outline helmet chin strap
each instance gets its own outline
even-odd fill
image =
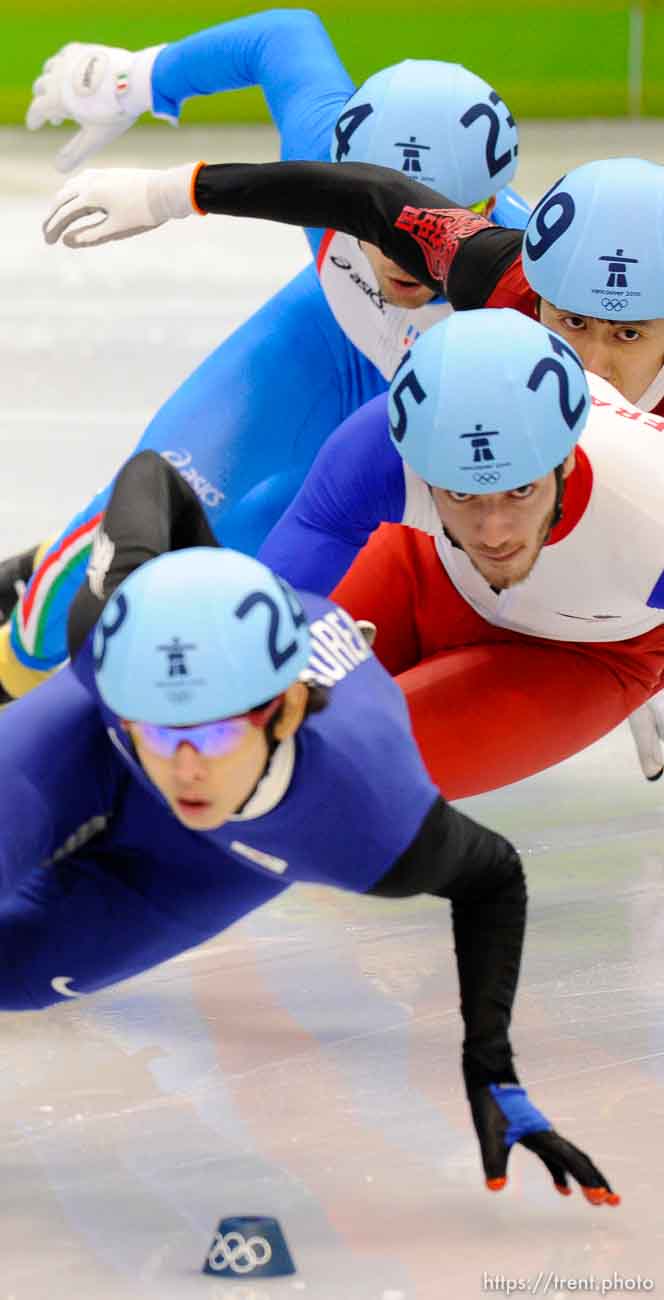
[[[635,403],[637,407],[645,411],[652,411],[664,397],[664,366],[662,366],[651,383],[642,395]]]
[[[551,532],[561,520],[563,516],[563,499],[565,487],[565,479],[563,473],[563,464],[556,466],[554,471],[556,483],[556,493],[551,524],[547,537],[550,536]]]
[[[296,752],[295,739],[291,736],[277,744],[255,786],[243,803],[232,815],[230,820],[239,820],[261,816],[268,812],[282,800],[290,784],[295,764]]]
[[[241,815],[247,805],[254,796],[259,786],[268,775],[275,755],[281,743],[274,734],[274,729],[282,713],[281,707],[276,714],[269,720],[264,729],[267,746],[267,755],[263,766],[254,785],[241,804],[235,811],[234,816]]]

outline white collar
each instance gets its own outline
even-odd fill
[[[664,365],[659,371],[650,385],[635,404],[639,408],[646,411],[652,411],[664,397]]]
[[[253,794],[240,812],[227,819],[232,822],[253,819],[264,815],[273,809],[284,796],[292,778],[295,761],[295,741],[293,736],[279,744],[272,757],[265,774],[259,782]]]

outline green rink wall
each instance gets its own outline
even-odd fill
[[[358,83],[373,71],[407,56],[463,62],[495,85],[518,117],[624,116],[629,110],[630,15],[642,14],[643,43],[641,108],[645,114],[664,116],[664,0],[630,4],[628,0],[535,0],[531,3],[509,0],[473,4],[470,0],[423,0],[410,4],[395,0],[331,0],[316,7],[349,71]],[[194,31],[255,11],[220,0],[192,0],[186,5],[172,0],[133,2],[129,0],[64,0],[59,6],[51,0],[4,0],[2,26],[6,54],[0,94],[0,122],[21,122],[30,98],[30,87],[45,59],[69,40],[92,41],[136,49],[178,39]],[[187,101],[181,119],[186,122],[268,121],[263,95],[254,89]]]

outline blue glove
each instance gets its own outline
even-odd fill
[[[519,1085],[493,1083],[470,1091],[469,1098],[474,1124],[479,1140],[487,1186],[492,1191],[502,1190],[507,1182],[507,1166],[511,1149],[515,1143],[520,1143],[539,1157],[550,1173],[557,1191],[562,1195],[571,1195],[568,1173],[578,1182],[585,1197],[593,1205],[619,1205],[620,1199],[587,1155],[557,1133],[532,1103],[524,1089]]]

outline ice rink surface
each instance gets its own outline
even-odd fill
[[[508,1189],[498,1196],[486,1193],[459,1073],[460,1018],[447,906],[427,899],[387,903],[301,887],[196,951],[107,992],[42,1013],[0,1018],[0,1300],[368,1300],[465,1300],[495,1293],[566,1295],[593,1287],[596,1294],[664,1294],[664,1225],[661,1206],[664,1135],[664,786],[643,782],[624,727],[579,757],[536,778],[463,805],[510,836],[525,854],[531,899],[526,957],[513,1028],[519,1071],[534,1100],[564,1134],[588,1150],[624,1198],[619,1210],[591,1209],[579,1196],[559,1199],[536,1158],[516,1150]],[[0,435],[2,446],[1,556],[59,529],[127,455],[152,413],[207,352],[307,260],[303,236],[295,229],[215,218],[191,219],[131,241],[87,252],[45,248],[38,229],[48,194],[60,183],[50,164],[56,137],[5,130],[2,144]],[[534,200],[569,166],[594,157],[635,153],[664,163],[663,123],[527,123],[522,133],[521,191]],[[253,1281],[206,1277],[199,1272],[219,1219],[240,1213],[277,1216],[298,1267],[293,1278]],[[132,132],[105,155],[104,164],[163,165],[200,157],[212,162],[277,156],[270,132],[168,130]]]

